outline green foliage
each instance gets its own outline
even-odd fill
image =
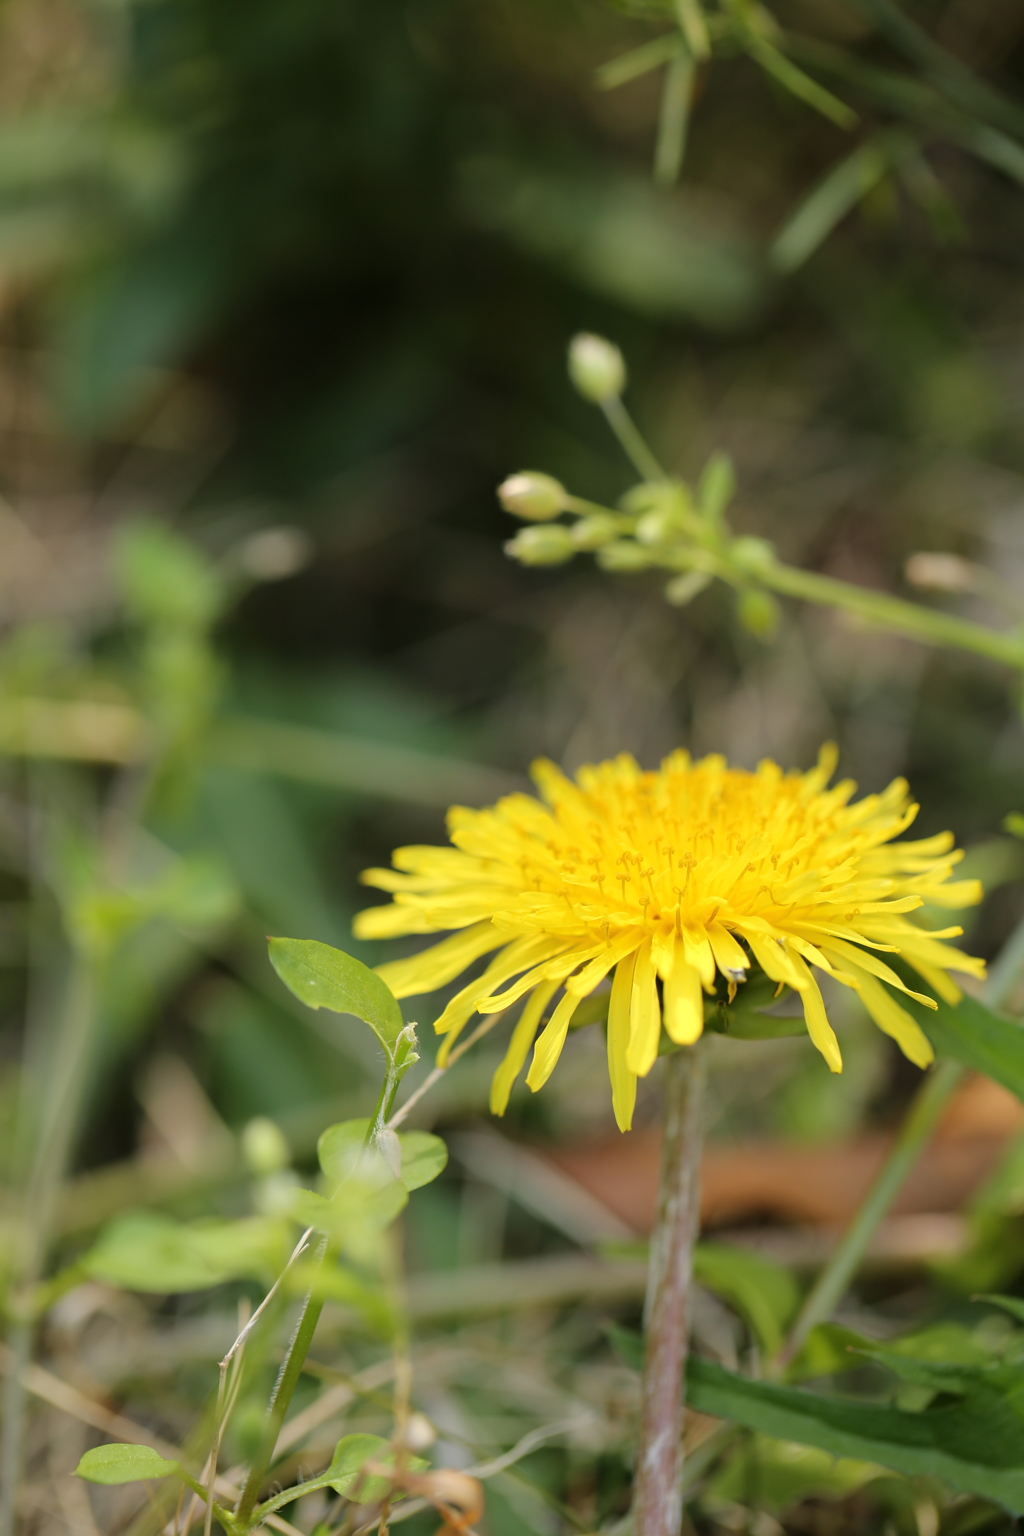
[[[147,1446],[134,1444],[109,1444],[89,1450],[81,1458],[73,1474],[91,1482],[106,1485],[116,1485],[147,1479],[181,1475],[181,1466],[176,1460],[167,1460]]]
[[[331,1126],[320,1135],[317,1148],[320,1165],[327,1178],[332,1181],[339,1181],[347,1177],[357,1168],[364,1149],[370,1139],[373,1122],[369,1119],[358,1119]],[[429,1183],[443,1171],[448,1159],[447,1149],[442,1139],[427,1132],[399,1132],[397,1139],[400,1152],[400,1163],[395,1175],[409,1192]]]
[[[135,1213],[118,1217],[105,1229],[93,1247],[76,1263],[76,1271],[99,1281],[136,1291],[166,1294],[203,1290],[232,1279],[248,1277],[266,1282],[273,1279],[287,1258],[289,1245],[289,1225],[272,1218],[252,1217],[231,1221],[203,1220],[187,1223],[156,1213]]]
[[[391,1065],[404,1071],[416,1058],[398,1004],[385,983],[360,961],[342,951],[317,941],[280,938],[268,940],[271,962],[285,985],[307,1006],[314,1009],[326,1008],[339,1013],[351,1014],[368,1024],[382,1046]]]
[[[883,1470],[878,1464],[838,1457],[818,1448],[754,1434],[735,1448],[709,1480],[702,1496],[702,1503],[711,1508],[723,1502],[743,1505],[752,1500],[760,1508],[777,1515],[804,1499],[841,1499],[878,1477]]]
[[[688,1378],[688,1401],[699,1411],[726,1418],[776,1438],[812,1446],[836,1456],[876,1463],[907,1475],[937,1477],[954,1488],[998,1501],[1014,1514],[1024,1512],[1024,1473],[1020,1466],[1021,1421],[1011,1392],[1001,1391],[978,1370],[968,1375],[917,1372],[956,1396],[952,1403],[941,1402],[918,1413],[846,1399],[821,1397],[804,1389],[748,1380],[704,1359],[692,1360]]]
[[[786,1328],[795,1315],[800,1298],[799,1287],[788,1269],[739,1248],[702,1241],[694,1250],[694,1275],[698,1281],[733,1306],[746,1320],[766,1357],[772,1357],[779,1351],[784,1341]]]
[[[940,1057],[950,1057],[992,1078],[1024,1100],[1024,1026],[966,994],[957,1005],[952,1006],[939,999],[934,1012],[906,998],[907,1010],[917,1019]]]

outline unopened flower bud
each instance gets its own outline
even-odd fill
[[[621,539],[606,545],[597,551],[596,559],[599,565],[605,570],[622,573],[631,573],[647,569],[652,563],[651,557],[646,549],[632,540]]]
[[[576,551],[569,531],[563,524],[552,524],[547,526],[534,526],[520,529],[514,537],[505,544],[505,552],[522,563],[529,565],[556,565],[569,560]]]
[[[618,520],[611,513],[593,513],[579,519],[570,529],[570,536],[575,547],[580,550],[593,551],[619,537],[620,529]]]
[[[760,588],[752,588],[741,591],[737,603],[737,617],[744,628],[760,640],[767,640],[773,636],[778,626],[780,615],[778,604],[770,593]]]
[[[666,585],[664,595],[667,601],[675,606],[685,606],[711,583],[712,577],[707,572],[692,570],[673,577]]]
[[[625,363],[619,348],[605,338],[589,333],[580,333],[573,338],[569,346],[568,367],[570,377],[576,389],[584,398],[599,404],[620,395],[625,388],[626,378]]]
[[[558,480],[542,472],[536,471],[522,471],[508,477],[498,488],[497,495],[504,510],[523,519],[541,522],[553,519],[566,508],[568,501],[567,492]]]
[[[769,542],[758,537],[744,536],[734,540],[729,548],[730,560],[735,567],[746,574],[757,575],[772,567],[775,562],[774,550]]]
[[[287,1165],[289,1160],[289,1150],[284,1135],[274,1121],[262,1116],[250,1120],[243,1129],[241,1140],[241,1151],[246,1164],[252,1173],[264,1176],[276,1173]]]

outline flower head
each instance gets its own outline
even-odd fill
[[[907,916],[925,903],[957,909],[980,900],[979,882],[948,879],[961,856],[948,832],[925,840],[895,842],[917,815],[904,779],[854,803],[852,780],[828,788],[838,753],[826,746],[810,773],[786,775],[770,760],[751,772],[729,768],[720,755],[694,762],[681,750],[647,773],[627,755],[579,771],[574,782],[547,760],[532,767],[541,798],[516,793],[483,810],[452,808],[448,820],[452,847],[413,846],[396,850],[393,870],[368,870],[362,880],[395,895],[392,903],[360,912],[354,928],[363,939],[458,930],[418,955],[379,966],[378,971],[398,997],[428,992],[451,981],[478,959],[497,950],[482,973],[454,996],[434,1026],[445,1037],[440,1062],[474,1013],[491,1014],[528,997],[492,1087],[491,1109],[500,1114],[532,1044],[535,1050],[526,1083],[535,1091],[551,1076],[578,1005],[613,972],[608,1015],[608,1060],[615,1116],[622,1129],[630,1126],[638,1078],[648,1073],[657,1057],[662,1026],[675,1044],[691,1044],[703,1031],[704,999],[723,980],[731,1000],[752,966],[800,995],[809,1035],[833,1072],[843,1069],[839,1045],[828,1020],[814,969],[856,990],[874,1021],[922,1068],[932,1060],[932,1045],[890,988],[933,1008],[934,999],[909,990],[880,954],[901,954],[935,993],[952,1003],[960,997],[949,970],[983,975],[983,964],[948,944],[962,929],[925,930]],[[534,1045],[545,1011],[559,989],[563,993]]]

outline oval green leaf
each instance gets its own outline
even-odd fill
[[[359,1018],[373,1030],[390,1059],[394,1060],[398,1039],[404,1027],[399,1005],[390,990],[379,976],[353,957],[318,941],[273,937],[268,940],[271,961],[280,978],[299,1000],[313,1009],[325,1008]]]
[[[407,1191],[412,1191],[432,1181],[442,1172],[448,1162],[448,1149],[442,1139],[430,1133],[416,1131],[398,1135],[401,1149],[401,1167],[400,1178]]]
[[[113,1485],[148,1479],[179,1475],[181,1471],[179,1463],[165,1458],[148,1446],[132,1444],[109,1444],[87,1451],[81,1458],[73,1474],[96,1484]]]
[[[415,1131],[399,1134],[398,1139],[401,1150],[400,1181],[408,1192],[431,1182],[447,1165],[448,1151],[442,1139],[429,1133]],[[371,1121],[365,1118],[338,1123],[324,1131],[318,1141],[318,1158],[324,1174],[331,1180],[342,1180],[352,1172],[366,1139]]]

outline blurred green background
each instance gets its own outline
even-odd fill
[[[714,448],[732,454],[739,478],[736,529],[769,537],[790,562],[909,596],[904,563],[918,551],[954,552],[999,576],[999,593],[924,597],[999,625],[1024,617],[1024,171],[957,123],[923,131],[918,179],[885,171],[810,242],[806,262],[781,273],[771,243],[821,178],[859,146],[906,123],[922,67],[895,47],[880,5],[794,0],[773,11],[808,42],[804,60],[853,57],[856,126],[839,128],[737,53],[701,75],[679,185],[652,179],[661,72],[601,90],[594,71],[666,28],[667,9],[576,0],[249,0],[6,0],[0,15],[0,624],[0,1089],[9,1185],[22,1167],[16,1109],[23,1048],[42,1071],[78,895],[96,885],[133,786],[110,768],[119,716],[95,717],[87,752],[25,708],[40,699],[137,709],[176,742],[110,887],[153,876],[172,855],[205,858],[195,891],[127,924],[102,977],[100,1021],[76,1134],[74,1198],[61,1219],[66,1242],[122,1206],[154,1198],[144,1156],[179,1156],[171,1198],[193,1213],[209,1194],[194,1153],[216,1129],[273,1116],[302,1167],[325,1123],[365,1111],[375,1052],[346,1022],[293,1009],[264,959],[267,931],[321,939],[377,962],[385,948],[350,941],[358,872],[404,842],[440,841],[449,802],[483,803],[522,781],[530,758],[546,753],[568,767],[625,749],[650,766],[674,746],[806,767],[827,737],[865,791],[906,773],[922,802],[921,832],[952,828],[991,890],[968,938],[990,956],[1020,916],[1023,860],[1001,821],[1024,806],[1020,698],[997,666],[851,626],[833,613],[790,606],[770,646],[745,633],[718,587],[679,611],[663,602],[657,575],[602,575],[590,563],[524,571],[501,548],[512,530],[493,489],[510,470],[538,466],[596,500],[613,501],[632,480],[601,420],[570,389],[563,366],[568,336],[582,328],[611,336],[627,353],[632,410],[670,471],[693,478]],[[717,1133],[813,1138],[888,1121],[913,1084],[913,1071],[851,1013],[845,1077],[829,1081],[807,1041],[780,1041],[741,1060],[722,1043],[713,1106]],[[427,1269],[564,1243],[455,1178],[423,1193],[409,1251]],[[951,55],[1019,101],[1024,12],[1016,0],[931,0],[906,9]],[[601,1043],[582,1031],[541,1099],[517,1092],[506,1128],[566,1141],[610,1128]],[[455,1128],[482,1115],[498,1045],[489,1041],[437,1090],[421,1123]],[[122,543],[134,525],[168,526],[197,554],[178,572],[179,545]],[[205,581],[221,589],[202,614],[177,611]],[[905,93],[867,90],[873,70]]]

